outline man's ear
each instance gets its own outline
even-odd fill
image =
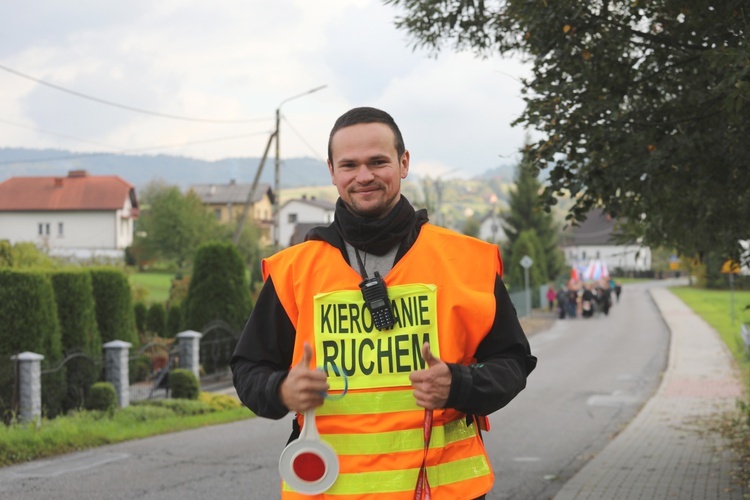
[[[334,177],[334,169],[332,164],[330,160],[327,160],[328,170],[329,168],[329,173],[331,177],[332,184],[335,185],[336,185],[336,183]]]
[[[405,150],[401,157],[400,162],[400,175],[401,179],[405,179],[407,177],[409,169],[409,165],[410,155],[408,150]]]

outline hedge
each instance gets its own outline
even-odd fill
[[[180,304],[174,304],[173,302],[168,310],[167,317],[166,334],[164,335],[168,338],[174,338],[176,334],[182,332],[182,309]]]
[[[63,410],[82,408],[92,385],[98,380],[100,371],[98,363],[102,355],[102,344],[96,320],[92,280],[91,275],[84,270],[76,269],[52,271],[50,275],[55,294],[58,319],[60,323],[62,348],[65,355],[80,353],[87,355],[89,359],[76,357],[66,363],[65,368],[67,388],[63,401]]]
[[[12,271],[0,268],[0,348],[0,408],[6,420],[13,404],[13,385],[12,381],[15,377],[12,368],[11,356],[26,351],[42,354],[45,358],[42,364],[42,369],[57,366],[61,359],[61,332],[57,314],[54,290],[49,276],[44,271]],[[54,376],[45,378],[49,383],[43,384],[42,402],[51,417],[58,413],[64,388],[59,376]]]
[[[184,306],[185,329],[200,331],[212,320],[220,319],[225,321],[238,331],[243,327],[252,308],[252,301],[246,274],[247,269],[236,247],[230,243],[215,243],[203,244],[197,251],[194,263],[193,273]]]
[[[129,282],[124,272],[115,268],[94,268],[89,270],[91,275],[96,307],[96,319],[103,344],[117,339],[128,342],[137,348],[139,342],[135,325],[135,318]]]
[[[139,334],[144,334],[146,331],[146,319],[148,310],[148,306],[142,301],[139,301],[134,304],[134,317],[137,330]]]
[[[148,309],[146,321],[146,330],[152,334],[161,337],[166,337],[166,326],[167,320],[166,311],[164,305],[160,303],[153,303]]]

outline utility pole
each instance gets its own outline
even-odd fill
[[[254,195],[270,148],[271,142],[274,138],[277,132],[273,131],[270,135],[263,155],[257,170],[252,184],[244,205],[243,210],[238,220],[233,239],[234,246],[238,244],[244,223],[248,215],[254,204]]]
[[[282,101],[277,107],[275,115],[275,166],[274,189],[273,216],[273,235],[274,249],[279,250],[279,239],[280,219],[279,209],[280,187],[280,111],[283,104],[294,99],[310,94],[327,87],[327,85],[322,85],[301,94],[293,96]]]

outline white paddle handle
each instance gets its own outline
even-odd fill
[[[304,422],[303,427],[301,431],[299,439],[302,440],[320,440],[320,435],[319,435],[315,421],[315,408],[304,411]]]

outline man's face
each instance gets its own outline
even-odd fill
[[[379,218],[387,215],[400,199],[400,180],[407,177],[409,165],[409,154],[406,150],[399,160],[396,149],[394,134],[386,124],[378,123],[365,123],[342,128],[335,133],[331,141],[331,159],[328,164],[333,184],[337,187],[339,196],[352,213],[359,216]]]

